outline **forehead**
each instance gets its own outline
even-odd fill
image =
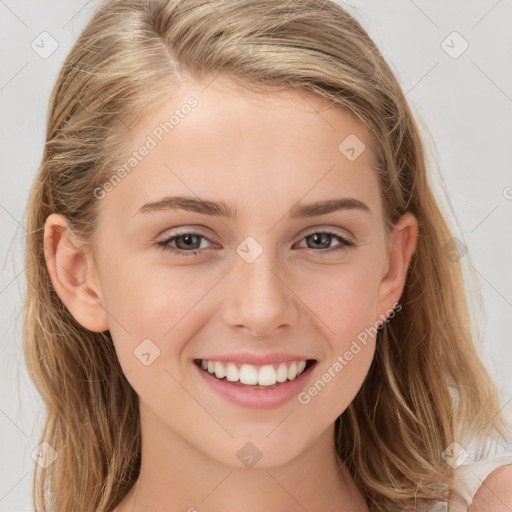
[[[373,166],[372,139],[364,125],[350,113],[327,99],[309,92],[289,89],[264,93],[247,90],[222,77],[210,83],[186,82],[131,129],[123,177],[108,195],[103,208],[115,208],[130,217],[146,202],[154,201],[165,195],[193,195],[205,199],[220,199],[249,213],[260,211],[263,204],[275,212],[304,198],[305,202],[353,195],[367,202],[379,203],[378,184]]]

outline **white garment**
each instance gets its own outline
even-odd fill
[[[463,464],[457,468],[460,480],[459,489],[460,496],[450,502],[449,512],[467,512],[468,508],[471,504],[475,495],[482,484],[489,474],[499,467],[512,464],[512,454],[507,454],[479,461]]]

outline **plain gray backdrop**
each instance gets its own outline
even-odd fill
[[[512,55],[512,2],[508,0],[456,0],[449,2],[438,0],[354,0],[343,5],[360,21],[379,47],[395,72],[417,117],[430,133],[425,132],[438,197],[456,237],[467,247],[483,296],[482,306],[473,298],[477,288],[468,280],[468,290],[483,337],[480,354],[501,392],[504,411],[510,419],[512,406],[512,266],[512,239],[510,231],[512,207]],[[23,248],[25,229],[22,218],[28,192],[42,155],[48,99],[62,62],[98,3],[94,0],[28,1],[0,0],[0,141],[1,146],[0,203],[1,276],[0,283],[0,512],[32,510],[31,489],[34,462],[31,455],[38,445],[43,412],[40,399],[25,370],[22,352],[22,317],[20,312],[25,291]],[[461,259],[470,268],[467,255]],[[447,197],[442,190],[443,181],[447,191]]]

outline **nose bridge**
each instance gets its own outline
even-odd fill
[[[229,302],[225,312],[225,321],[231,326],[244,326],[261,335],[265,334],[282,325],[287,325],[293,322],[296,309],[293,299],[293,295],[280,275],[282,264],[270,242],[271,237],[265,237],[265,241],[261,242],[248,235],[236,248],[236,256],[230,278]]]

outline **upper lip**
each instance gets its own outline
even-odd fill
[[[260,366],[268,364],[277,363],[299,361],[308,361],[310,358],[300,355],[285,353],[273,353],[261,355],[246,353],[238,353],[236,354],[231,354],[215,355],[199,358],[209,361],[228,362],[252,364],[256,366]]]

